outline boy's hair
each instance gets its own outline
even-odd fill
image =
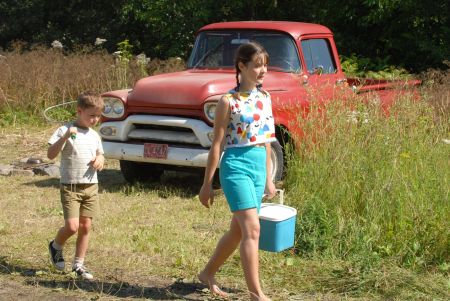
[[[77,106],[82,109],[93,108],[91,107],[99,108],[103,110],[104,106],[104,103],[102,97],[98,94],[91,91],[86,91],[79,95],[78,99],[77,100]]]

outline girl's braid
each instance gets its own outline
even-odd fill
[[[240,95],[239,88],[240,87],[239,76],[240,71],[237,65],[236,66],[236,85],[237,83],[235,90],[234,88],[235,92],[234,94],[233,92],[233,97],[237,99],[240,99]]]

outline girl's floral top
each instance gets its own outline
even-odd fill
[[[228,98],[230,107],[230,121],[226,133],[224,148],[241,147],[264,143],[276,142],[275,133],[274,119],[272,114],[271,99],[268,93],[255,88],[254,90],[245,92],[239,92],[239,97],[238,99],[236,90],[229,91],[225,96]]]

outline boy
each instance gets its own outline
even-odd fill
[[[100,119],[104,105],[102,98],[98,95],[88,91],[79,96],[77,102],[77,119],[57,129],[49,140],[49,146],[47,155],[49,159],[54,159],[61,151],[61,175],[60,184],[61,200],[65,222],[63,227],[59,229],[55,238],[49,244],[49,251],[52,262],[56,269],[65,270],[65,263],[62,253],[65,242],[78,231],[75,256],[72,269],[80,278],[88,280],[93,279],[93,275],[87,271],[84,265],[84,259],[87,250],[92,219],[96,216],[99,210],[99,205],[97,171],[102,170],[104,163],[103,150],[100,137],[92,128]]]

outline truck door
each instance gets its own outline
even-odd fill
[[[338,66],[339,60],[335,59],[337,52],[333,46],[334,44],[333,40],[327,37],[319,38],[304,38],[300,41],[300,45],[304,67],[303,82],[309,93],[309,100],[327,101],[335,98],[337,90],[334,88],[344,82],[345,77],[341,70],[340,66]]]

